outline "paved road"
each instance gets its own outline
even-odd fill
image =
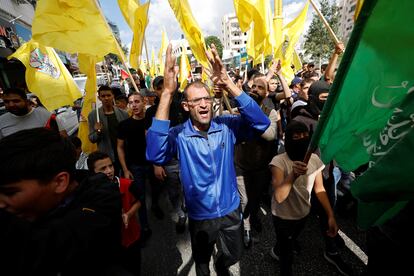
[[[158,220],[150,213],[150,221],[153,234],[142,250],[142,275],[195,275],[194,264],[191,255],[190,236],[187,228],[183,234],[176,234],[175,229],[175,224],[169,203],[166,199],[162,207],[166,213],[171,213],[162,220]],[[259,215],[264,227],[262,233],[253,232],[254,242],[251,249],[245,251],[244,255],[239,263],[231,267],[232,275],[278,275],[279,268],[278,263],[270,257],[269,252],[275,241],[275,236],[269,211],[262,207],[263,212]],[[295,256],[294,275],[339,275],[336,271],[323,257],[323,242],[318,225],[318,219],[313,215],[309,218],[306,228],[299,238],[302,249],[301,255]],[[346,262],[351,265],[355,275],[360,275],[365,266],[362,260],[352,252],[360,249],[366,252],[364,244],[365,240],[364,232],[357,228],[354,214],[337,215],[338,224],[342,232],[356,243],[341,251],[341,255]],[[211,262],[210,267],[212,275],[216,275]]]

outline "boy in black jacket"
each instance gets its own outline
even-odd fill
[[[118,188],[103,174],[82,179],[81,174],[75,171],[76,158],[74,148],[70,141],[49,130],[42,128],[35,128],[18,132],[5,138],[0,141],[0,240],[0,260],[1,274],[8,275],[121,275],[121,270],[118,265],[121,223],[121,200]]]

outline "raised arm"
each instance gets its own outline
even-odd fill
[[[344,51],[344,46],[342,42],[339,43],[335,45],[335,50],[331,57],[331,58],[325,72],[324,77],[325,75],[325,80],[329,83],[333,83],[334,78],[334,74],[338,59],[340,54],[342,54]]]
[[[169,44],[166,54],[164,77],[164,88],[161,95],[159,105],[156,113],[155,118],[159,120],[168,120],[169,118],[170,105],[172,101],[175,90],[176,92],[177,82],[177,76],[178,72],[175,68],[175,56],[172,55],[172,46],[173,45]]]
[[[216,49],[215,45],[211,43],[211,53],[207,52],[207,54],[209,61],[212,66],[211,79],[215,84],[220,86],[232,95],[237,100],[241,117],[232,117],[227,120],[223,119],[223,122],[235,129],[239,128],[241,124],[248,124],[252,128],[262,133],[270,126],[270,120],[262,111],[255,101],[234,84],[230,77],[229,77]]]
[[[226,69],[221,60],[219,56],[216,48],[214,44],[211,44],[211,55],[207,50],[207,56],[212,67],[211,77],[210,77],[213,82],[223,88],[233,96],[236,97],[241,95],[242,94],[242,90],[235,85],[227,73]]]
[[[173,145],[170,143],[174,142],[169,138],[170,132],[169,126],[170,127],[169,115],[170,107],[177,84],[177,74],[178,72],[175,68],[175,58],[172,54],[172,45],[169,43],[166,54],[164,77],[164,88],[160,97],[159,105],[151,126],[147,132],[146,138],[147,142],[146,154],[147,160],[157,165],[162,165],[172,158]]]

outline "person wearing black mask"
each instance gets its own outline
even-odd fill
[[[327,232],[330,237],[337,235],[338,228],[333,212],[323,185],[322,172],[324,165],[320,159],[316,154],[312,154],[308,164],[302,162],[307,150],[310,140],[309,132],[307,126],[301,122],[293,121],[286,127],[285,140],[285,146],[286,152],[275,156],[270,163],[272,175],[272,184],[274,191],[271,204],[272,214],[277,241],[276,245],[272,248],[270,253],[273,258],[280,261],[280,271],[281,275],[292,275],[293,252],[298,250],[296,239],[305,226],[306,219],[311,209],[311,191],[314,190],[317,198],[323,207],[328,218],[328,222],[329,226]]]
[[[294,113],[296,116],[292,118],[292,122],[300,122],[306,125],[310,135],[316,130],[317,124],[328,96],[330,88],[330,84],[324,81],[315,81],[310,87],[308,93],[309,94],[308,105],[297,107]],[[328,228],[329,218],[325,216],[325,208],[318,201],[315,197],[312,197],[312,207],[313,211],[317,212],[321,228],[321,232],[325,242],[325,252],[324,256],[327,261],[333,265],[341,275],[348,275],[352,274],[350,266],[344,262],[340,256],[339,251],[345,245],[343,240],[338,234],[333,238],[326,234]],[[322,170],[323,183],[331,206],[334,210],[336,202],[336,193],[335,180],[333,174],[334,165],[332,161]],[[319,149],[314,152],[318,155],[320,154]]]

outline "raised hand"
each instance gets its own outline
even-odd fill
[[[212,65],[211,79],[215,84],[224,85],[228,85],[231,80],[227,73],[226,69],[221,60],[219,56],[216,48],[214,44],[211,44],[211,52],[210,54],[207,50],[207,56],[211,65]]]
[[[213,82],[213,83],[223,87],[225,89],[229,92],[234,96],[239,96],[242,92],[233,82],[227,73],[226,69],[221,60],[219,56],[216,48],[214,44],[211,44],[211,54],[208,50],[207,52],[207,56],[209,61],[211,65],[211,69],[212,69],[210,78]]]
[[[176,63],[176,58],[172,53],[172,44],[169,44],[166,53],[165,65],[164,74],[164,90],[163,92],[172,94],[176,91],[177,85],[177,79],[178,69],[175,67]]]

